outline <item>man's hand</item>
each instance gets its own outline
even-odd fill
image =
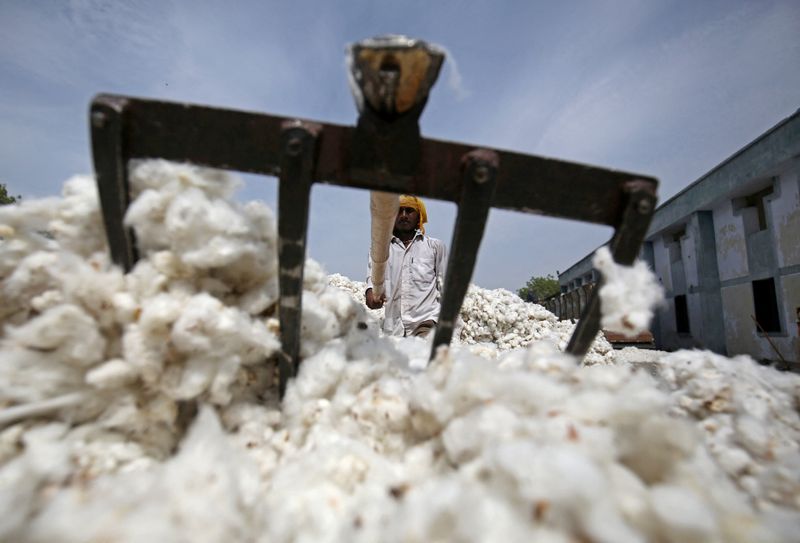
[[[366,305],[371,309],[378,309],[382,308],[386,300],[385,293],[378,297],[374,296],[372,288],[366,290],[365,296],[366,300]]]

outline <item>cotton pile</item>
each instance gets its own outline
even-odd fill
[[[500,294],[472,287],[463,313],[462,344],[442,349],[425,369],[413,370],[412,360],[426,357],[431,345],[418,338],[392,340],[379,334],[377,320],[310,260],[305,270],[301,369],[281,402],[275,393],[274,370],[278,342],[275,220],[262,204],[239,205],[230,199],[236,182],[222,173],[160,162],[145,162],[130,172],[136,198],[125,220],[135,230],[143,258],[126,276],[107,259],[93,179],[75,177],[66,184],[63,198],[0,208],[0,529],[2,541],[431,541],[794,541],[800,520],[800,416],[800,378],[755,365],[747,358],[728,359],[700,351],[664,355],[605,352],[605,364],[582,366],[561,351],[561,324],[537,306],[515,308],[510,292],[502,317],[485,310]],[[477,345],[495,345],[496,356],[488,358],[469,351]],[[655,366],[655,376],[636,367],[641,361]]]
[[[488,290],[471,283],[465,296],[454,333],[454,343],[471,346],[471,352],[494,358],[503,352],[526,347],[534,342],[544,340],[557,344],[561,350],[565,349],[576,325],[569,321],[559,321],[557,317],[540,305],[525,302],[515,294],[503,288]],[[370,317],[379,327],[383,316],[383,309],[371,310],[364,306],[366,283],[351,280],[339,274],[333,274],[328,277],[329,284],[343,290],[366,309]],[[613,361],[612,347],[602,334],[598,334],[585,358],[586,364],[609,363]]]

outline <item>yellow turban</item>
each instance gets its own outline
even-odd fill
[[[424,202],[419,198],[415,196],[405,195],[401,195],[399,199],[399,207],[409,207],[418,211],[420,219],[419,223],[416,227],[424,234],[425,230],[424,225],[427,221],[427,214]]]

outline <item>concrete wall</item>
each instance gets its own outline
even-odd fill
[[[768,343],[759,341],[755,329],[755,325],[750,317],[754,312],[754,306],[751,283],[745,282],[722,288],[721,291],[723,307],[726,342],[728,350],[731,354],[749,354],[757,359],[769,358],[768,353],[763,347],[769,348]]]
[[[773,228],[778,249],[778,267],[783,268],[800,265],[800,159],[795,159],[790,166],[781,170],[778,177],[776,191],[779,196],[768,203],[772,214]]]
[[[783,304],[783,309],[788,332],[787,336],[784,340],[780,341],[778,347],[785,358],[796,361],[800,360],[800,339],[798,335],[800,332],[800,315],[797,314],[800,309],[800,273],[789,274],[782,276],[781,281]]]
[[[656,275],[665,291],[669,292],[673,289],[671,276],[669,254],[662,237],[658,237],[652,240],[654,263],[654,270]]]
[[[741,214],[734,215],[732,200],[726,199],[712,211],[716,232],[716,248],[719,271],[719,277],[722,282],[746,276],[748,272],[747,261],[747,250]]]

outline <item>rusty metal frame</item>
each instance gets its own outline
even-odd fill
[[[156,158],[279,177],[278,219],[280,284],[280,312],[282,348],[280,386],[283,393],[288,379],[296,374],[299,362],[301,299],[310,188],[315,183],[412,194],[453,202],[458,206],[440,317],[431,356],[439,345],[449,344],[457,316],[470,281],[490,208],[513,210],[610,226],[616,229],[609,246],[616,261],[625,265],[634,262],[655,209],[657,181],[651,177],[530,155],[420,137],[416,117],[383,126],[363,113],[356,128],[256,113],[111,95],[98,95],[91,104],[90,117],[93,156],[105,226],[113,261],[129,272],[138,258],[134,233],[122,225],[130,199],[127,164],[130,159]],[[588,350],[599,329],[600,306],[595,289],[568,345],[569,352],[581,358]]]

